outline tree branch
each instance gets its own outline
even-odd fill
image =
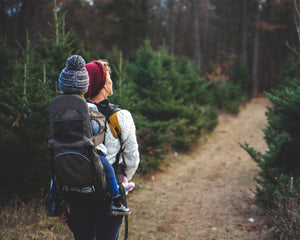
[[[296,15],[294,15],[295,23],[298,37],[299,45],[300,43],[300,13],[298,7],[297,0],[294,0],[295,11]]]
[[[299,59],[299,53],[297,49],[297,47],[293,46],[291,46],[286,40],[285,42],[286,46],[295,53],[298,59]]]

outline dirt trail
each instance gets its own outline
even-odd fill
[[[239,146],[238,142],[244,143],[246,141],[254,148],[264,151],[267,147],[264,141],[262,129],[266,127],[267,123],[265,113],[266,107],[271,105],[266,98],[256,98],[241,109],[240,113],[236,116],[220,114],[219,123],[213,133],[200,140],[201,145],[188,155],[174,155],[174,161],[164,170],[151,176],[147,179],[141,180],[138,184],[138,188],[129,197],[129,206],[133,212],[129,219],[129,239],[166,240],[170,239],[174,240],[223,240],[227,239],[242,240],[259,239],[262,215],[262,211],[254,204],[255,178],[259,170],[255,163],[243,149]]]

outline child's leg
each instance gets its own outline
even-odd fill
[[[112,199],[111,205],[110,206],[110,210],[109,214],[114,215],[126,215],[130,214],[130,209],[126,207],[122,204],[122,197],[119,192],[118,186],[113,168],[107,160],[106,157],[99,153],[100,154],[98,154],[105,170],[106,179],[108,191],[110,192]]]
[[[107,185],[108,190],[111,195],[112,198],[117,196],[120,195],[117,182],[116,180],[115,173],[113,168],[106,158],[106,157],[101,154],[98,154],[99,156],[105,171],[105,173]]]

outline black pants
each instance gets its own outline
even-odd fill
[[[107,206],[102,202],[92,201],[88,200],[70,204],[70,213],[68,223],[70,228],[74,235],[74,240],[117,240],[119,236],[119,233],[122,222],[122,216],[111,216],[107,215]]]

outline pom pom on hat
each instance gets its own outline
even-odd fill
[[[58,86],[61,91],[68,94],[84,94],[88,91],[89,79],[88,73],[85,67],[86,62],[85,61],[81,56],[77,55],[74,55],[67,59],[66,64],[66,68],[62,70],[62,71],[59,78]]]
[[[81,56],[77,55],[75,55],[71,56],[67,61],[66,64],[66,68],[70,70],[80,71],[81,70],[85,67],[86,62],[85,61]]]

